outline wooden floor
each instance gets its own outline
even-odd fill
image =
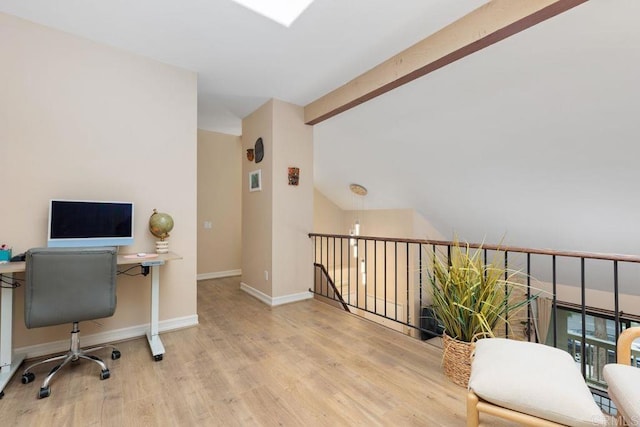
[[[5,390],[6,395],[0,402],[0,426],[335,426],[339,425],[424,426],[465,426],[465,390],[449,382],[440,370],[441,350],[314,300],[271,308],[240,290],[238,277],[198,282],[198,327],[161,334],[166,350],[163,362],[153,362],[145,338],[118,343],[123,358],[112,362],[107,351],[103,354],[111,370],[111,378],[100,382],[98,365],[82,362],[59,374],[51,383],[52,395],[40,400],[35,397],[48,368],[36,370],[36,382],[26,385],[20,384],[20,375],[15,376]],[[490,425],[509,425],[488,419]]]

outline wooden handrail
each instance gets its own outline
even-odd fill
[[[631,355],[631,345],[634,340],[640,337],[640,327],[633,327],[627,329],[622,333],[618,339],[617,346],[617,363],[626,365],[630,365]]]
[[[625,262],[640,263],[640,256],[633,255],[597,253],[591,252],[558,250],[548,249],[530,248],[502,245],[460,242],[466,246],[468,244],[470,248],[480,248],[490,250],[496,250],[506,252],[526,253],[544,255],[579,258],[615,261]],[[406,243],[427,245],[448,246],[456,244],[452,241],[421,239],[407,239],[367,236],[358,236],[331,234],[309,233],[308,237],[321,237],[362,240],[366,241],[371,240],[389,242]]]

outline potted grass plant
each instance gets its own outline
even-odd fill
[[[471,249],[468,244],[461,245],[456,239],[447,254],[433,252],[430,265],[427,269],[431,286],[432,308],[435,315],[444,327],[443,340],[443,367],[445,375],[455,383],[466,387],[469,379],[471,363],[472,342],[479,338],[495,336],[497,326],[506,324],[520,310],[525,308],[536,296],[527,297],[524,292],[513,293],[517,288],[521,289],[525,286],[517,281],[521,272],[508,270],[504,265],[503,251],[495,251],[493,260],[487,263],[483,258],[483,248]]]

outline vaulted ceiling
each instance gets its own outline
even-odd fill
[[[639,246],[640,180],[638,137],[640,126],[637,117],[640,105],[640,27],[634,23],[640,14],[640,2],[629,0],[614,1],[591,0],[564,13],[315,126],[316,187],[345,208],[354,203],[345,182],[359,182],[370,190],[365,200],[366,208],[415,207],[447,237],[457,234],[471,241],[507,242],[514,245],[637,254]]]
[[[456,232],[467,240],[505,241],[515,245],[637,254],[640,230],[635,219],[640,210],[637,136],[640,130],[635,117],[639,108],[640,31],[636,22],[640,9],[638,0],[591,0],[564,13],[319,124],[314,127],[314,179],[316,187],[343,208],[352,208],[348,184],[356,181],[369,189],[364,208],[416,208],[447,237]],[[0,11],[199,72],[199,128],[239,135],[241,119],[271,97],[304,106],[485,3],[480,0],[402,0],[315,0],[288,29],[228,0],[175,2],[163,0],[91,2],[74,0],[0,0]]]

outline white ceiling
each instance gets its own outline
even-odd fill
[[[498,242],[501,238],[513,245],[638,254],[640,197],[637,185],[640,180],[637,115],[640,111],[640,25],[640,0],[591,0],[582,5],[314,127],[314,182],[317,188],[345,209],[353,208],[348,184],[356,181],[369,189],[364,208],[414,208],[427,217],[448,238],[455,232],[465,240]],[[42,0],[0,0],[1,11],[199,72],[199,128],[239,135],[241,119],[271,97],[304,106],[482,4],[482,0],[316,0],[289,29],[247,10],[230,0],[138,0],[134,1]]]
[[[0,11],[198,72],[199,80],[198,128],[240,135],[242,119],[272,97],[299,105],[305,105],[373,67],[484,3],[480,0],[451,1],[447,0],[315,0],[289,28],[283,26],[243,7],[231,0],[111,0],[107,1],[67,0],[0,0]]]

